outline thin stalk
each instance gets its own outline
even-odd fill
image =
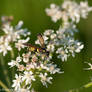
[[[5,66],[5,62],[2,55],[0,53],[0,57],[1,61],[0,60],[3,70],[3,72],[5,76],[8,86],[10,87],[11,83],[10,84],[10,79],[8,75],[8,72]]]
[[[14,50],[12,48],[11,53],[11,58],[13,59],[15,57],[14,54]],[[12,80],[14,78],[15,70],[13,66],[11,73],[12,71]]]
[[[84,88],[88,88],[92,86],[92,82],[88,82],[90,83],[84,85]]]
[[[11,53],[11,58],[14,58],[14,52],[12,48]]]
[[[3,89],[4,87],[4,89],[6,92],[10,92],[10,91],[6,85],[0,80],[0,85]]]

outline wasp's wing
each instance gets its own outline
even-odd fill
[[[40,34],[39,33],[37,37],[39,41],[42,48],[45,48],[44,40],[42,35]]]

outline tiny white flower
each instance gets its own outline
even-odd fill
[[[22,54],[23,58],[23,60],[26,64],[27,62],[28,64],[31,53],[30,52],[28,53],[25,54],[25,53]]]
[[[78,48],[74,51],[78,53],[84,48],[84,45],[78,45]]]
[[[12,61],[7,64],[11,67],[13,67],[17,65],[18,66],[19,65],[18,62],[17,62],[13,60],[10,60]]]
[[[26,71],[25,70],[24,75],[22,79],[24,82],[25,80],[26,85],[30,84],[31,86],[31,82],[34,81],[35,81],[35,79],[33,75],[33,72],[32,71],[28,72]]]
[[[50,7],[50,8],[49,10],[47,7],[46,12],[49,17],[50,15],[52,19],[54,22],[58,22],[56,21],[59,20],[61,17],[61,10],[60,12],[59,7],[54,4],[51,4]]]
[[[54,52],[55,48],[54,44],[51,43],[47,45],[47,50],[53,52]]]
[[[21,87],[22,80],[22,76],[20,74],[19,77],[16,73],[15,78],[17,79],[13,80],[13,84],[12,87],[14,87],[15,91],[18,91]]]
[[[3,56],[5,56],[7,53],[7,51],[11,51],[12,50],[11,45],[10,47],[6,41],[5,43],[1,44],[0,47],[0,53],[3,52]]]
[[[54,78],[50,77],[47,77],[48,74],[46,73],[42,74],[41,72],[39,76],[41,79],[41,81],[43,85],[47,87],[47,83],[51,83],[49,84],[53,83],[50,81]]]
[[[26,46],[22,44],[25,43],[26,43],[30,40],[29,36],[26,40],[18,40],[18,43],[15,43],[16,49],[17,47],[20,52],[21,48],[24,48]]]
[[[49,70],[48,70],[51,74],[60,73],[61,73],[59,68],[57,68],[57,65],[51,64],[47,64]]]
[[[64,61],[67,61],[68,55],[69,57],[67,49],[64,50],[63,48],[58,48],[56,52],[58,55],[59,53],[58,58],[61,58],[63,62]]]
[[[48,29],[50,30],[45,30],[44,35],[47,36],[51,35],[54,31],[55,30]]]

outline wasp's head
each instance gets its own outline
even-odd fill
[[[38,32],[37,37],[42,37],[42,35],[43,34],[39,33]]]

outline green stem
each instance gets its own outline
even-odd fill
[[[84,88],[88,88],[92,86],[92,82],[87,83],[89,84],[84,85]]]
[[[8,86],[10,87],[11,84],[10,81],[8,74],[8,72],[5,66],[5,62],[3,58],[2,54],[0,54],[1,63],[3,70],[4,75],[5,75]]]
[[[15,70],[13,66],[11,73],[12,71],[12,80],[14,78]],[[14,55],[14,50],[12,48],[11,53],[11,58],[12,58],[16,57]]]
[[[14,52],[12,48],[11,53],[11,58],[14,58]]]
[[[11,92],[10,91],[4,83],[0,80],[0,84],[2,88],[5,88],[3,89],[7,92]]]

